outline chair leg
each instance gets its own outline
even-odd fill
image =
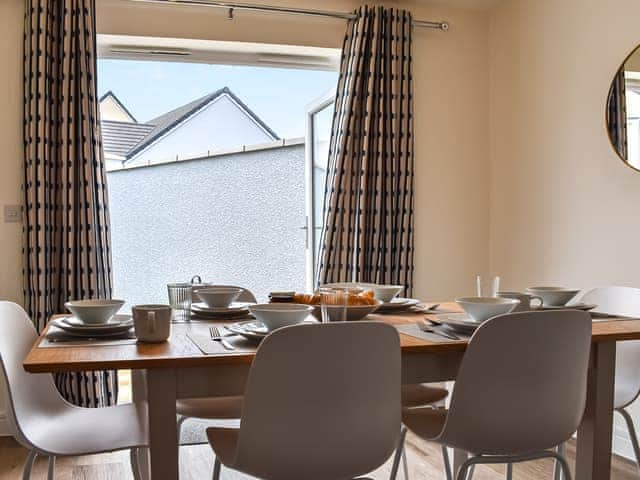
[[[466,476],[466,480],[472,480],[475,470],[475,464],[471,464],[468,469],[468,471]]]
[[[404,445],[407,430],[405,426],[402,426],[394,456],[390,476],[390,480],[396,480],[397,475],[402,455],[403,455]]]
[[[554,480],[567,480],[563,475],[563,471],[562,467],[559,462],[556,461],[554,464]],[[556,447],[556,452],[560,455],[564,457],[566,450],[566,446],[564,442]]]
[[[406,451],[406,442],[403,446],[402,451],[402,460],[405,480],[409,480],[409,472],[407,456]]]
[[[506,471],[505,476],[506,480],[512,480],[513,476],[513,464],[511,463],[507,463],[506,466]]]
[[[446,478],[448,480],[453,480],[453,476],[451,467],[450,460],[447,447],[443,445],[441,448],[442,452],[444,466]]]
[[[139,457],[140,452],[138,448],[130,448],[130,463],[134,480],[142,480],[142,476],[140,468]]]
[[[563,478],[566,480],[572,480],[571,472],[568,464],[565,458],[562,454],[556,452],[552,452],[552,456],[556,459],[557,464],[560,464],[560,466],[562,470]]]
[[[23,480],[30,480],[31,476],[31,473],[34,462],[37,456],[37,453],[33,450],[31,450],[28,455],[25,461],[23,472]]]
[[[177,424],[177,433],[178,445],[180,445],[181,437],[181,431],[183,423],[187,420],[188,417],[179,415],[178,417]]]
[[[214,466],[212,480],[219,480],[220,478],[221,469],[221,465],[219,460],[216,456],[214,463]]]
[[[471,480],[473,473],[475,469],[475,465],[478,461],[479,457],[473,457],[468,459],[462,464],[457,473],[456,480]]]
[[[47,480],[54,480],[55,478],[55,465],[56,457],[54,456],[49,456],[48,463],[48,471]]]
[[[624,418],[625,422],[627,428],[634,452],[636,463],[637,468],[640,469],[640,447],[636,432],[633,421],[630,415],[624,408],[616,409],[616,411]]]

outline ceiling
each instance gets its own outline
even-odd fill
[[[498,4],[503,0],[414,0],[415,3],[419,3],[427,5],[432,5],[437,4],[463,8],[470,8],[474,9],[483,10],[489,9]]]
[[[270,67],[337,70],[340,62],[340,49],[270,44],[263,44],[206,40],[97,34],[98,57],[102,58],[140,60],[172,61],[234,65],[249,65]]]

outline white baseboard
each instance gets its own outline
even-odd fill
[[[618,455],[625,458],[630,460],[635,461],[633,448],[627,432],[625,428],[620,428],[616,426],[614,429],[613,442],[613,452]]]
[[[11,436],[9,430],[5,412],[4,411],[0,411],[0,436]]]

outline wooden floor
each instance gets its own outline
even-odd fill
[[[128,452],[58,459],[56,480],[131,480],[132,476],[128,461]],[[410,476],[411,480],[439,480],[444,478],[439,448],[409,436],[408,441]],[[181,480],[206,480],[210,478],[212,469],[212,453],[207,445],[181,448]],[[20,480],[23,465],[27,452],[10,438],[4,436],[0,441],[0,480]],[[551,479],[552,463],[546,460],[517,465],[514,470],[514,478],[518,480],[536,480]],[[612,474],[613,480],[639,480],[640,476],[632,463],[620,458],[615,458]],[[477,468],[474,480],[490,480],[503,478],[504,469],[500,466],[484,467]],[[46,479],[46,461],[39,458],[32,476],[33,480]],[[221,479],[226,480],[244,480],[252,478],[223,469]],[[376,480],[387,479],[390,466],[389,462],[371,475]],[[573,460],[574,445],[570,444],[567,452]]]

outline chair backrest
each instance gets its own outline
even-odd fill
[[[640,376],[638,372],[640,365],[640,341],[626,341],[617,343],[616,358],[615,393],[614,406],[620,408],[628,405],[634,401],[640,393]],[[596,311],[613,315],[627,316],[636,318],[640,317],[640,289],[631,287],[613,286],[595,288],[587,292],[580,298],[583,303],[597,304]]]
[[[495,455],[523,453],[553,447],[567,440],[577,428],[582,417],[586,398],[587,373],[590,351],[592,323],[589,313],[578,311],[558,311],[554,312],[529,312],[501,315],[487,321],[473,335],[462,362],[456,381],[446,422],[439,439],[442,443],[474,453]]]
[[[245,288],[236,286],[228,285],[203,285],[205,286],[194,287],[192,295],[192,302],[201,302],[201,299],[197,295],[197,290],[200,288],[205,288],[213,286],[223,287],[238,288],[242,290],[236,301],[241,302],[253,303],[257,303],[257,300],[254,294],[249,290]]]
[[[337,323],[293,326],[277,330],[263,340],[252,365],[245,393],[235,466],[260,478],[284,480],[293,479],[319,480],[353,478],[373,470],[385,462],[396,445],[401,425],[400,389],[401,373],[399,338],[397,330],[386,324],[370,322]]]
[[[36,331],[26,312],[18,305],[10,302],[2,301],[0,305],[0,365],[4,379],[5,406],[10,430],[17,441],[27,448],[37,448],[39,425],[41,420],[55,414],[68,406],[58,392],[50,374],[30,374],[24,370],[22,364],[37,337]]]

